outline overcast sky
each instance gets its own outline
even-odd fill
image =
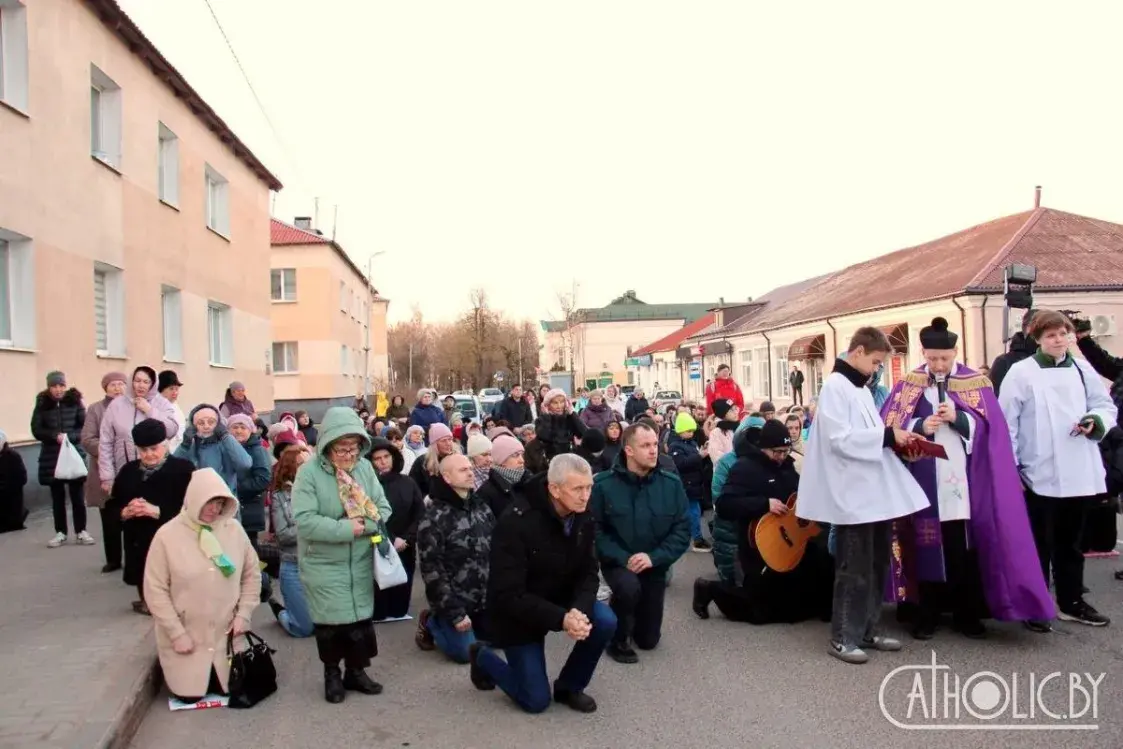
[[[1123,147],[1119,126],[1118,30],[1123,24],[1123,3],[946,2],[935,5],[893,2],[595,2],[487,1],[210,0],[277,131],[259,111],[203,0],[118,0],[150,39],[286,185],[276,199],[275,216],[311,215],[318,195],[320,228],[330,235],[334,206],[338,205],[338,240],[361,266],[374,251],[374,283],[390,299],[392,319],[407,317],[415,303],[431,318],[449,318],[467,304],[468,290],[481,285],[508,315],[540,319],[557,313],[556,294],[578,281],[580,306],[600,306],[629,288],[650,303],[736,300],[1033,206],[1033,185],[1043,184],[1045,205],[1123,223]]]

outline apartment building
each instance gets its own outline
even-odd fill
[[[317,421],[331,405],[350,405],[357,394],[386,388],[388,367],[387,299],[380,297],[363,272],[339,244],[315,230],[309,217],[297,217],[291,225],[273,218],[271,224],[272,375],[277,411],[304,409]]]
[[[183,405],[219,401],[229,381],[241,379],[261,412],[273,407],[272,380],[266,372],[271,352],[269,194],[282,185],[163,56],[113,0],[0,0],[0,369],[6,394],[0,401],[0,426],[16,445],[30,441],[29,416],[48,370],[62,369],[90,403],[100,398],[99,378],[108,370],[130,370],[139,365],[175,369],[185,383]]]

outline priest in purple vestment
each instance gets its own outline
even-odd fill
[[[1053,619],[1054,609],[1038,560],[1006,423],[988,378],[956,362],[957,334],[949,330],[948,321],[938,316],[919,335],[926,364],[898,381],[881,411],[886,425],[914,431],[944,447],[949,459],[922,459],[908,465],[930,502],[929,508],[893,523],[891,574],[891,600],[918,604],[912,634],[918,639],[933,638],[943,612],[950,609],[954,628],[968,637],[979,638],[987,634],[981,619],[990,616],[998,620],[1033,621]]]

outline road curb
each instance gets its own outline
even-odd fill
[[[150,630],[142,639],[128,660],[134,676],[121,697],[115,700],[111,694],[107,696],[105,702],[107,720],[90,725],[89,741],[75,746],[87,746],[91,749],[126,749],[138,730],[162,683],[162,674],[156,654],[155,636]]]

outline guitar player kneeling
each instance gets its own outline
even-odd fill
[[[767,565],[752,540],[753,524],[769,513],[784,517],[790,513],[788,498],[797,491],[799,478],[790,455],[791,441],[785,423],[773,420],[765,423],[756,446],[743,440],[736,449],[737,457],[720,496],[715,502],[715,510],[719,518],[736,523],[738,530],[738,555],[745,574],[742,586],[724,585],[720,581],[697,578],[694,584],[693,610],[700,618],[709,619],[709,604],[713,602],[727,619],[754,624],[793,623],[815,618],[830,621],[834,573],[833,562],[826,549],[825,534],[807,541],[802,557],[789,572],[778,572]],[[802,539],[792,547],[796,554],[803,543]]]

